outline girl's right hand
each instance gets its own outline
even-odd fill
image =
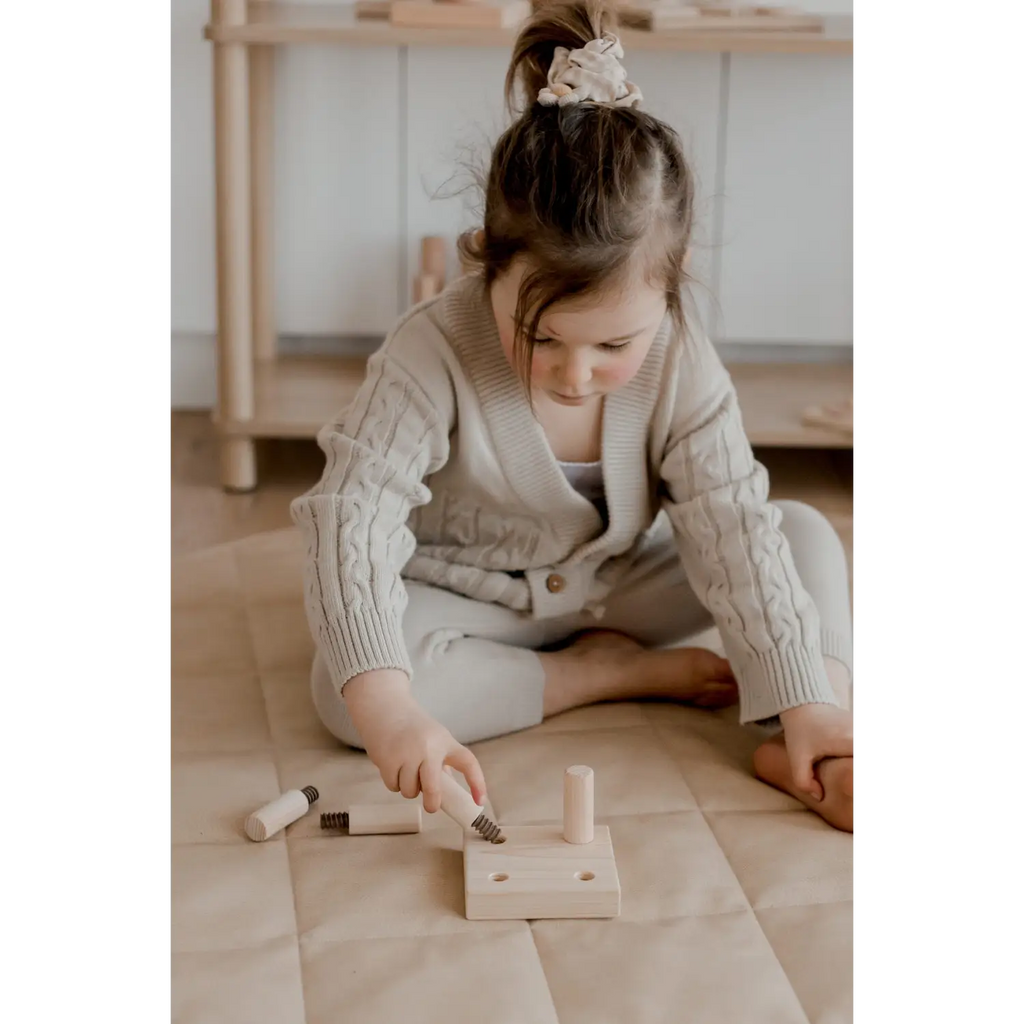
[[[482,807],[486,798],[486,786],[480,765],[473,753],[456,741],[448,730],[424,711],[409,692],[407,677],[401,674],[406,685],[383,679],[373,680],[357,677],[345,687],[345,697],[350,715],[371,760],[379,770],[385,786],[411,800],[423,793],[423,807],[430,814],[439,810],[441,799],[441,774],[446,764],[461,771],[469,784],[475,802]],[[349,693],[355,683],[355,692]]]

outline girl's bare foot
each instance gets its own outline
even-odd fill
[[[820,815],[833,826],[844,831],[853,832],[853,757],[829,758],[818,763],[815,770],[825,794],[821,801],[797,789],[793,782],[788,756],[783,735],[778,735],[767,741],[755,751],[753,761],[755,774],[765,782],[793,796]]]
[[[705,708],[721,708],[735,703],[738,696],[735,681],[728,661],[703,648],[683,648],[650,651],[628,636],[609,630],[592,630],[581,634],[564,649],[540,654],[547,677],[544,700],[545,717],[579,706],[603,701],[653,699],[671,700]]]

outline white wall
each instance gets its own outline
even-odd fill
[[[280,333],[304,335],[384,334],[407,303],[421,235],[435,232],[452,238],[472,221],[473,194],[444,199],[467,182],[466,156],[481,157],[504,123],[501,92],[507,49],[296,47],[277,48],[276,202],[278,316]],[[852,339],[852,60],[847,57],[788,55],[758,56],[635,52],[625,57],[629,75],[645,92],[645,108],[673,124],[685,140],[699,183],[696,273],[706,287],[696,290],[703,319],[716,338],[728,342],[848,345]],[[216,330],[211,87],[212,53],[201,32],[208,16],[208,0],[172,0],[172,396],[176,404],[206,404],[214,388],[196,389],[211,364],[210,352],[198,358]],[[813,6],[824,13],[849,13],[849,0],[818,0]]]
[[[212,59],[209,43],[202,38],[202,29],[207,19],[208,0],[172,0],[171,15],[172,80],[171,85],[171,206],[172,228],[171,289],[172,328],[179,332],[209,332],[215,330],[216,320],[212,88]]]

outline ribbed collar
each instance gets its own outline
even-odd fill
[[[597,537],[601,519],[594,505],[573,489],[558,464],[543,429],[531,409],[521,383],[504,354],[491,304],[483,280],[469,275],[452,284],[443,295],[443,315],[449,339],[478,396],[498,459],[511,485],[525,505],[546,521],[567,549],[575,549],[567,565],[588,559],[606,550],[625,550],[645,525],[648,505],[647,444],[650,419],[657,397],[671,330],[670,317],[663,322],[643,366],[629,383],[604,399],[602,431],[602,462],[610,525]]]

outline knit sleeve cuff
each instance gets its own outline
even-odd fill
[[[333,682],[340,692],[351,678],[366,672],[392,669],[404,672],[412,679],[412,667],[402,633],[400,622],[396,616],[364,613],[350,613],[345,616],[330,643],[323,645],[323,654],[330,670]]]
[[[753,722],[763,724],[776,718],[782,711],[809,703],[838,704],[827,676],[821,648],[790,647],[786,649],[754,654],[738,674],[738,682],[740,693],[740,720],[742,724]]]
[[[833,659],[839,662],[845,667],[852,677],[853,667],[853,661],[852,644],[849,636],[831,629],[823,628],[821,637],[822,643],[822,655]]]

